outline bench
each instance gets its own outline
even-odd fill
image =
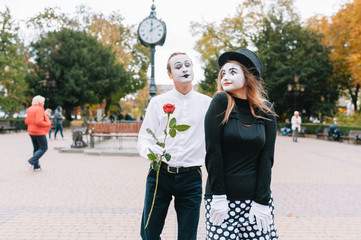
[[[350,130],[349,134],[344,136],[341,136],[341,139],[344,140],[350,141],[351,140],[355,140],[355,144],[361,143],[361,130]]]
[[[119,138],[130,137],[138,137],[138,134],[142,124],[142,122],[134,121],[125,121],[127,122],[113,123],[101,123],[103,122],[92,123],[88,124],[88,128],[90,137],[90,147],[94,149],[94,139],[95,137],[102,138],[121,137]]]
[[[298,136],[305,137],[307,128],[306,126],[301,126],[301,128],[299,132],[298,131]]]
[[[331,137],[328,133],[328,128],[325,128],[322,132],[322,130],[317,131],[316,136],[317,139],[326,139],[327,137],[327,140],[330,140],[332,136]]]
[[[301,126],[301,128],[299,132],[298,131],[298,136],[301,137],[305,137],[307,128],[306,126]],[[292,136],[293,132],[292,134],[292,131],[288,133],[288,136]],[[281,131],[279,132],[283,135]]]
[[[17,128],[12,126],[11,126],[9,121],[5,122],[0,122],[0,132],[2,133],[8,130],[10,131],[11,130],[15,130],[16,132]]]

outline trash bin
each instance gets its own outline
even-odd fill
[[[73,130],[72,132],[72,136],[73,142],[71,146],[71,148],[80,148],[87,147],[87,144],[84,142],[83,137],[83,132],[80,130]]]

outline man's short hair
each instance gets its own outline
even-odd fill
[[[185,53],[183,52],[174,52],[176,53],[172,53],[169,58],[167,62],[167,69],[168,73],[171,73],[171,67],[169,62],[172,57],[179,55],[185,55],[189,56]]]
[[[39,95],[38,95],[34,97],[33,97],[32,101],[32,105],[36,105],[40,103],[44,103],[45,102],[45,98]]]

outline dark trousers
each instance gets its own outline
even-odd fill
[[[58,131],[60,131],[61,136],[63,137],[63,128],[62,123],[57,123],[56,126],[54,134],[54,138],[55,140]]]
[[[178,240],[196,240],[202,194],[202,178],[200,170],[193,170],[185,173],[177,174],[170,173],[161,168],[159,175],[158,188],[155,201],[154,206],[149,223],[146,229],[145,228],[152,203],[154,194],[156,179],[156,172],[152,169],[150,169],[147,179],[144,206],[141,227],[141,236],[143,240],[159,240],[162,231],[169,206],[173,195],[174,197],[174,206],[177,214],[178,230]]]
[[[32,141],[33,147],[33,155],[28,161],[30,164],[34,166],[34,169],[36,169],[40,168],[39,160],[42,155],[47,151],[48,147],[47,142],[46,135],[36,136],[30,135]]]

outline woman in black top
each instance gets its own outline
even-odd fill
[[[273,202],[270,189],[271,177],[271,170],[274,159],[274,149],[276,134],[276,119],[272,105],[264,98],[266,94],[261,82],[262,64],[259,58],[252,51],[245,49],[240,49],[234,52],[223,53],[218,60],[220,70],[217,82],[219,91],[214,97],[207,112],[205,119],[206,155],[206,166],[208,173],[205,196],[207,239],[278,239],[273,220]]]

